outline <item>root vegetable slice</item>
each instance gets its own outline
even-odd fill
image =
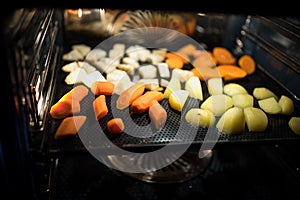
[[[270,97],[274,97],[277,101],[278,100],[278,96],[272,91],[269,89],[265,87],[256,87],[253,91],[253,96],[257,99],[262,100],[260,99],[265,99]]]
[[[244,78],[247,74],[247,72],[241,68],[235,65],[231,65],[223,64],[222,65],[218,65],[218,67],[217,68],[221,75],[224,79],[225,80],[234,80]]]
[[[282,109],[281,114],[287,115],[291,115],[294,111],[294,104],[292,100],[293,99],[291,99],[288,97],[284,95],[281,95],[281,96],[278,102],[280,104],[281,108]]]
[[[244,115],[247,127],[250,132],[260,132],[265,131],[268,125],[268,118],[265,112],[259,108],[253,107],[246,107],[248,108],[244,108]]]
[[[169,98],[169,103],[171,108],[175,110],[180,112],[182,111],[187,99],[188,99],[189,95],[189,92],[185,90],[181,90],[183,89],[179,90],[176,90],[172,92]]]
[[[247,55],[244,55],[240,57],[238,61],[238,65],[244,70],[246,71],[248,75],[252,74],[254,73],[256,68],[256,64],[254,60],[251,56]]]
[[[91,91],[96,95],[112,95],[114,91],[114,84],[110,82],[104,81],[98,81],[94,82],[91,86]]]
[[[291,129],[295,134],[300,135],[300,117],[291,117],[288,123],[288,124]]]
[[[223,89],[225,94],[230,95],[228,96],[233,96],[239,94],[248,94],[248,91],[244,88],[245,87],[241,85],[236,83],[229,83],[225,84]]]
[[[221,116],[221,117],[218,122],[217,121],[216,127],[219,131],[224,133],[227,134],[238,134],[242,132],[244,130],[245,126],[245,121],[243,109],[237,107],[233,107],[229,109]]]
[[[137,82],[137,83],[131,86],[127,89],[122,92],[121,93],[118,98],[116,102],[116,108],[122,110],[126,108],[132,104],[132,102],[143,94],[145,89],[145,83],[139,82]]]
[[[223,64],[227,65],[228,63],[228,65],[235,64],[236,60],[233,56],[231,52],[227,49],[223,47],[214,47],[212,53],[215,58],[216,58],[218,66],[219,65],[223,65]]]
[[[53,105],[51,107],[49,113],[50,114],[52,118],[57,119],[61,119],[72,115],[80,112],[80,105],[79,101],[74,100],[74,101],[71,99],[64,99],[66,100],[59,101]]]
[[[258,103],[259,107],[267,113],[270,114],[277,114],[281,113],[281,109],[282,110],[280,105],[276,100],[274,97],[268,97],[270,98],[263,99],[258,101]]]
[[[59,101],[65,100],[66,99],[70,99],[75,101],[79,101],[80,102],[85,97],[88,95],[89,90],[86,86],[82,85],[77,85],[79,86],[76,86],[64,95]]]
[[[74,116],[66,117],[60,124],[55,133],[54,138],[56,139],[60,139],[76,135],[85,122],[86,120],[86,116],[80,115],[82,116]]]
[[[167,120],[167,113],[165,109],[162,106],[157,100],[153,100],[149,108],[149,116],[156,129],[158,130],[164,127],[165,124]]]
[[[108,112],[108,108],[106,102],[106,97],[105,95],[101,95],[97,97],[93,102],[93,106],[96,120],[99,120],[106,116]]]
[[[120,134],[124,131],[125,127],[125,126],[122,119],[120,118],[114,118],[110,120],[107,123],[107,129],[110,134]]]
[[[133,114],[139,114],[147,111],[149,108],[153,100],[161,101],[164,97],[163,93],[162,93],[158,91],[149,91],[147,92],[132,102],[130,109]]]
[[[195,65],[193,66],[196,68],[191,69],[191,70],[195,76],[197,76],[199,79],[204,81],[205,80],[212,78],[218,78],[222,77],[222,76],[218,70],[217,69],[219,68],[215,67],[211,68],[212,67],[198,67]]]

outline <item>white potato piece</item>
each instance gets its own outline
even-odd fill
[[[160,87],[159,85],[159,81],[156,77],[156,79],[141,79],[137,82],[143,82],[145,84],[145,88],[148,90],[155,90],[159,88]]]
[[[91,85],[96,81],[106,81],[105,77],[98,71],[94,71],[94,72],[88,74],[82,79],[82,83],[86,85],[89,88],[91,88]]]
[[[237,95],[233,95],[232,98],[233,102],[233,106],[240,107],[240,108],[253,107],[254,103],[254,97],[252,95],[248,94],[235,94]]]
[[[212,95],[219,94],[223,94],[223,79],[221,78],[211,78],[207,80],[207,85],[209,94]]]
[[[164,92],[164,98],[169,98],[170,94],[174,91],[182,89],[181,88],[181,83],[179,79],[177,78],[171,78],[169,82],[167,87],[166,88]]]
[[[274,97],[270,97],[268,98],[259,100],[258,103],[259,107],[267,113],[270,114],[277,114],[281,113],[281,109],[282,110],[280,105],[276,100]]]
[[[253,92],[253,96],[257,99],[262,100],[260,99],[265,99],[270,97],[274,97],[277,102],[278,98],[278,97],[274,92],[269,89],[265,87],[258,87],[254,88]]]
[[[223,94],[218,94],[220,95],[212,95],[207,98],[201,105],[200,108],[204,109],[209,110],[216,116],[220,116],[227,110],[233,106],[233,102],[231,97],[227,95]]]
[[[79,66],[78,61],[74,61],[72,62],[71,62],[67,64],[64,65],[64,67],[63,65],[61,69],[65,72],[68,72],[69,73],[76,70]]]
[[[244,130],[245,126],[245,119],[243,109],[238,107],[233,107],[231,108],[230,108],[223,114],[219,120],[216,125],[216,128],[221,132],[225,134],[238,134],[242,132]]]
[[[253,107],[246,107],[248,108],[244,108],[244,115],[247,127],[250,132],[260,132],[265,131],[268,125],[268,118],[265,112],[259,108]]]
[[[238,94],[248,94],[248,91],[244,88],[245,87],[241,85],[236,83],[228,83],[224,85],[223,89],[224,93],[230,96],[232,96]]]
[[[185,85],[185,90],[189,92],[189,96],[193,98],[198,99],[202,101],[203,99],[203,93],[201,83],[199,78],[195,76],[190,77],[186,82]]]
[[[300,117],[291,117],[288,123],[289,126],[294,133],[300,135]]]
[[[172,91],[171,95],[170,93],[169,101],[170,107],[177,111],[181,112],[184,106],[187,99],[188,99],[189,93],[188,91],[184,90],[180,89],[182,90],[178,90]]]
[[[291,115],[294,111],[294,104],[291,98],[288,97],[284,95],[281,95],[281,96],[278,102],[281,107],[281,114],[287,115]]]
[[[215,117],[213,113],[211,111],[202,109],[200,108],[192,108],[186,113],[185,118],[188,123],[194,126],[198,126],[200,127],[207,128],[213,126],[215,122]]]
[[[71,72],[66,76],[65,81],[66,84],[70,85],[78,83],[82,83],[82,82],[85,78],[87,75],[86,71],[85,70],[81,68],[77,68],[77,69]]]

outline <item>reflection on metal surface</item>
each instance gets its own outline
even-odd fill
[[[147,182],[152,183],[177,183],[186,181],[197,176],[201,174],[206,170],[210,163],[213,155],[212,150],[206,150],[203,154],[207,155],[199,160],[198,152],[187,152],[178,159],[169,165],[161,169],[155,171],[151,170],[146,173],[135,173],[119,172],[130,177]],[[154,168],[152,169],[157,169],[156,165],[160,165],[160,162],[166,162],[167,156],[160,156],[157,155],[156,159],[146,160],[141,157],[143,163],[148,166],[149,169]],[[109,160],[116,165],[122,165],[119,159],[119,155],[113,155],[109,156]],[[168,156],[172,157],[176,153],[171,153]],[[121,166],[115,166],[119,168]],[[136,162],[141,162],[140,160]]]

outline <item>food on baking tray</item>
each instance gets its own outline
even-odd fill
[[[186,82],[190,77],[194,76],[193,72],[189,71],[191,70],[179,69],[173,69],[172,72],[171,78],[176,78],[180,80],[180,82]]]
[[[254,73],[256,68],[256,64],[253,58],[249,55],[245,55],[247,54],[243,55],[239,58],[238,63],[238,64],[242,69],[246,71],[248,75],[252,74]]]
[[[223,94],[223,82],[222,78],[211,78],[207,80],[207,85],[208,91],[210,95],[221,94]]]
[[[159,79],[155,78],[151,79],[141,79],[137,81],[139,82],[143,82],[145,85],[145,89],[152,91],[155,90],[163,90],[162,86],[161,88],[159,84]]]
[[[106,116],[108,113],[109,112],[108,109],[106,102],[106,96],[104,95],[100,95],[94,99],[93,103],[93,107],[95,115],[95,119],[98,120],[99,120]]]
[[[80,115],[76,116],[71,116],[64,118],[58,127],[55,133],[54,138],[56,139],[60,139],[72,136],[75,136],[81,128],[85,122],[86,120],[86,116]]]
[[[81,110],[79,101],[74,101],[71,99],[64,99],[66,100],[59,101],[55,103],[55,104],[51,106],[49,113],[52,118],[57,119],[62,119],[68,116],[70,116],[74,114],[81,112],[79,111]]]
[[[153,100],[155,100],[160,101],[164,99],[164,96],[162,92],[156,91],[148,91],[133,101],[130,107],[130,112],[131,110],[132,114],[138,114],[146,112],[149,108]]]
[[[158,71],[161,78],[169,78],[170,76],[170,72],[168,64],[164,62],[161,62],[157,64]]]
[[[294,104],[292,100],[293,99],[291,99],[288,97],[284,95],[281,95],[281,96],[278,102],[281,107],[281,114],[287,115],[291,115],[294,111]]]
[[[218,66],[219,65],[232,65],[236,63],[236,59],[235,58],[232,54],[227,48],[221,47],[214,47],[212,51],[213,56],[216,58]]]
[[[186,121],[192,125],[201,127],[206,128],[213,126],[215,124],[215,120],[216,120],[214,115],[211,111],[199,108],[190,108],[192,109],[188,110],[185,116]]]
[[[252,95],[248,94],[237,94],[232,96],[233,106],[234,106],[242,108],[253,107],[254,103],[254,97]]]
[[[232,107],[233,107],[233,102],[231,97],[225,94],[219,94],[217,95],[212,95],[207,98],[201,105],[200,108],[205,109],[210,111],[216,116],[220,116],[227,110]]]
[[[300,135],[300,117],[291,117],[288,123],[289,126],[294,133]]]
[[[178,54],[176,53],[168,53],[166,54],[166,58],[165,62],[168,64],[169,68],[174,69],[179,69],[183,68],[183,66],[185,65],[183,64],[189,62],[185,59],[187,58],[184,58]]]
[[[139,67],[138,71],[141,77],[145,79],[152,79],[157,78],[157,69],[154,65],[150,64],[146,65],[144,65]]]
[[[148,113],[151,120],[151,123],[153,123],[154,127],[158,130],[164,127],[165,124],[167,120],[167,112],[157,100],[153,100],[150,105]]]
[[[277,100],[273,97],[269,97],[269,98],[258,100],[258,103],[259,107],[267,113],[270,114],[280,114],[282,110],[280,105]]]
[[[112,95],[114,92],[114,84],[110,82],[104,81],[95,81],[91,86],[91,92],[92,90],[93,94],[98,95]]]
[[[143,95],[143,94],[145,90],[145,84],[142,82],[138,82],[131,86],[127,89],[122,92],[117,99],[116,104],[116,108],[122,110],[126,108],[131,105],[134,100]]]
[[[70,115],[81,112],[80,111],[80,103],[83,99],[83,98],[87,96],[89,91],[88,88],[83,85],[78,85],[62,96],[56,103],[51,106],[49,113],[53,119],[61,119]]]
[[[230,95],[228,96],[232,96],[238,94],[248,94],[248,91],[244,88],[245,87],[241,85],[236,83],[229,83],[225,84],[223,89],[225,94]]]
[[[225,111],[224,113],[219,120],[216,125],[216,128],[221,132],[227,134],[238,134],[243,132],[245,127],[245,119],[243,109],[238,107],[232,107]]]
[[[107,127],[108,133],[113,134],[120,134],[124,131],[125,127],[125,126],[122,119],[120,118],[114,118],[110,120],[107,123]]]
[[[218,65],[217,68],[219,72],[225,81],[232,80],[240,79],[245,77],[247,76],[247,72],[241,68],[235,65],[223,64],[222,65]]]
[[[199,78],[195,76],[193,76],[189,78],[185,83],[185,87],[184,89],[189,92],[189,97],[201,100],[202,102],[203,98],[203,93],[201,83]]]
[[[189,92],[185,90],[182,89],[178,90],[172,91],[169,97],[169,103],[171,108],[175,110],[180,112],[182,111],[185,104],[189,96]]]
[[[165,98],[169,98],[170,94],[174,91],[182,89],[181,88],[181,84],[179,79],[174,77],[172,78],[171,78],[166,88],[165,87],[164,96]]]
[[[254,87],[253,94],[253,95],[255,98],[260,100],[261,99],[265,99],[270,97],[274,97],[277,101],[278,100],[278,96],[272,91],[269,89],[265,87],[256,87],[255,89]]]
[[[247,127],[250,132],[260,132],[265,131],[268,125],[268,118],[265,112],[259,108],[253,107],[246,107],[248,108],[244,108],[244,115]]]
[[[217,69],[217,67],[194,67],[196,68],[192,68],[191,71],[196,76],[201,80],[205,81],[206,80],[212,78],[218,78],[222,77],[220,73]],[[194,66],[196,66],[195,64]]]

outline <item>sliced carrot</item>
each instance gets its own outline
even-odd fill
[[[57,102],[53,105],[51,107],[49,113],[52,118],[57,119],[61,119],[74,114],[80,112],[80,105],[79,101],[70,99],[65,99]]]
[[[86,116],[81,116],[77,115],[79,116],[74,116],[66,117],[60,124],[55,133],[54,138],[56,139],[60,139],[72,136],[75,136],[81,128],[85,122],[86,120]]]
[[[217,62],[216,58],[213,56],[211,52],[208,52],[204,50],[198,50],[196,55],[196,53],[194,54],[196,58],[192,61],[192,65],[196,67],[212,67],[216,66]]]
[[[79,86],[76,86],[64,95],[59,101],[62,101],[66,99],[70,99],[78,101],[84,100],[82,99],[87,96],[89,91],[89,90],[86,86],[82,85],[77,85]]]
[[[177,50],[178,53],[190,56],[192,56],[197,47],[193,44],[187,44],[181,47],[181,48]]]
[[[222,77],[221,73],[219,72],[217,68],[203,67],[198,68],[200,69],[196,68],[191,69],[191,70],[194,74],[194,75],[198,77],[199,79],[204,81],[205,80],[212,78]]]
[[[164,95],[162,92],[156,91],[147,91],[146,93],[139,97],[135,100],[133,102],[130,109],[133,114],[137,114],[145,112],[149,109],[150,106],[152,101],[154,100],[161,101],[163,98],[164,100]]]
[[[168,58],[164,61],[168,64],[169,68],[174,69],[179,69],[183,68],[184,63],[183,62],[181,58],[175,57],[171,57],[173,58]]]
[[[167,113],[165,109],[162,106],[157,100],[152,100],[151,104],[149,108],[149,116],[154,125],[156,129],[161,129],[165,124],[167,120]]]
[[[99,120],[106,116],[108,113],[108,108],[106,102],[106,96],[104,95],[99,95],[93,102],[93,106],[96,120]]]
[[[214,47],[212,52],[214,57],[215,57],[218,63],[217,63],[218,65],[225,64],[235,64],[236,60],[233,56],[231,52],[227,49],[223,47]]]
[[[112,95],[114,91],[114,84],[110,82],[104,81],[96,81],[92,83],[91,87],[91,91],[96,95]]]
[[[109,133],[112,134],[120,134],[124,131],[125,127],[125,126],[122,119],[120,118],[114,118],[110,120],[107,123],[107,128]]]
[[[241,68],[235,65],[218,65],[218,70],[224,79],[225,80],[232,80],[244,78],[247,74],[247,72]]]
[[[127,89],[121,92],[121,93],[118,98],[116,102],[116,108],[122,110],[126,108],[132,104],[132,102],[143,94],[145,89],[145,83],[141,82],[137,82],[137,83],[131,86]]]
[[[249,55],[244,55],[240,57],[238,61],[238,65],[247,72],[248,75],[252,74],[253,73],[254,73],[256,66],[256,64],[253,58]]]

